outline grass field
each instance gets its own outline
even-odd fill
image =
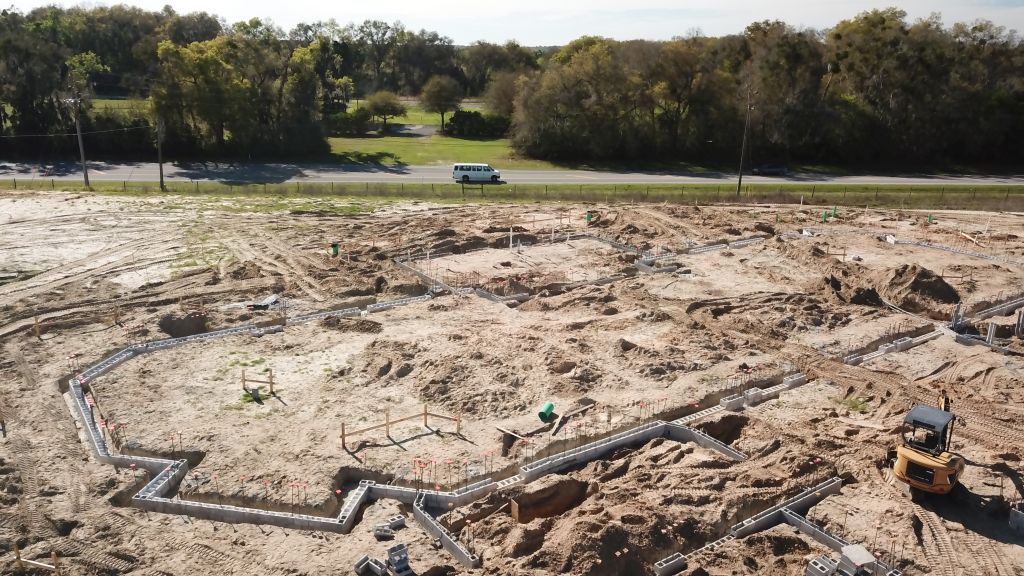
[[[548,162],[514,157],[508,139],[482,140],[472,140],[435,135],[428,137],[396,136],[345,138],[329,138],[332,155],[340,162],[360,164],[405,165],[451,164],[457,162],[470,162],[487,163],[497,168],[552,169],[558,167]]]
[[[142,110],[146,110],[147,104],[146,99],[92,99],[92,111],[105,111],[109,110],[118,111],[125,111],[135,109]]]
[[[436,113],[429,113],[423,110],[418,101],[407,99],[403,99],[402,101],[406,106],[409,112],[404,116],[393,119],[389,119],[389,123],[394,123],[418,125],[433,126],[440,126],[440,115]],[[480,104],[476,102],[464,102],[461,109],[468,110],[480,110]],[[354,110],[363,105],[363,100],[355,100],[350,103],[350,110]],[[446,115],[446,122],[451,116],[451,112]]]
[[[816,210],[835,206],[852,208],[863,207],[925,210],[958,209],[1013,211],[1024,210],[1024,186],[909,185],[905,186],[777,184],[755,184],[746,186],[738,197],[732,184],[637,185],[572,184],[552,185],[518,185],[514,184],[461,186],[457,184],[401,183],[295,183],[231,185],[217,182],[168,182],[168,193],[186,196],[262,199],[265,205],[278,209],[296,210],[296,202],[312,211],[333,212],[328,206],[331,200],[395,201],[418,200],[453,203],[470,202],[635,202],[689,204],[802,204]],[[92,191],[103,194],[155,196],[161,194],[155,182],[94,182]],[[40,180],[24,181],[0,180],[0,190],[12,189],[84,191],[82,183]]]

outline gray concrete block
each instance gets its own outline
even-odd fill
[[[684,556],[680,553],[676,553],[655,563],[654,569],[656,576],[670,576],[680,572],[686,567],[686,561]]]
[[[723,408],[730,411],[738,411],[743,408],[745,401],[744,395],[738,394],[732,394],[734,395],[727,396],[721,399],[719,405]]]
[[[388,527],[394,530],[401,528],[406,526],[406,520],[404,516],[399,515],[388,519]]]

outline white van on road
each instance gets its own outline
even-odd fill
[[[487,164],[468,163],[453,165],[453,179],[460,182],[479,181],[499,182],[501,178],[500,172]]]

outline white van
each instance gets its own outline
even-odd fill
[[[500,172],[487,164],[469,163],[457,164],[453,166],[453,179],[460,182],[477,181],[484,181],[497,182],[501,180]]]

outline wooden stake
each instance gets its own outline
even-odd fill
[[[347,448],[346,444],[345,425],[343,421],[341,424],[341,437],[343,448]]]
[[[16,566],[20,569],[24,569],[25,567],[20,554],[20,550],[15,542],[13,545],[13,550],[15,557],[16,562]]]
[[[385,409],[385,426],[386,436],[390,438],[390,422],[389,409]]]
[[[425,428],[429,428],[428,423],[428,408],[427,404],[424,404],[423,409],[423,425]]]
[[[53,563],[54,573],[59,576],[61,573],[60,565],[59,564],[58,557],[55,551],[51,551],[51,559]]]
[[[268,369],[268,375],[269,393],[270,397],[275,395],[274,390],[274,382],[272,369]]]
[[[41,327],[38,316],[34,316],[34,323],[33,330],[35,335],[37,339],[41,340]]]

